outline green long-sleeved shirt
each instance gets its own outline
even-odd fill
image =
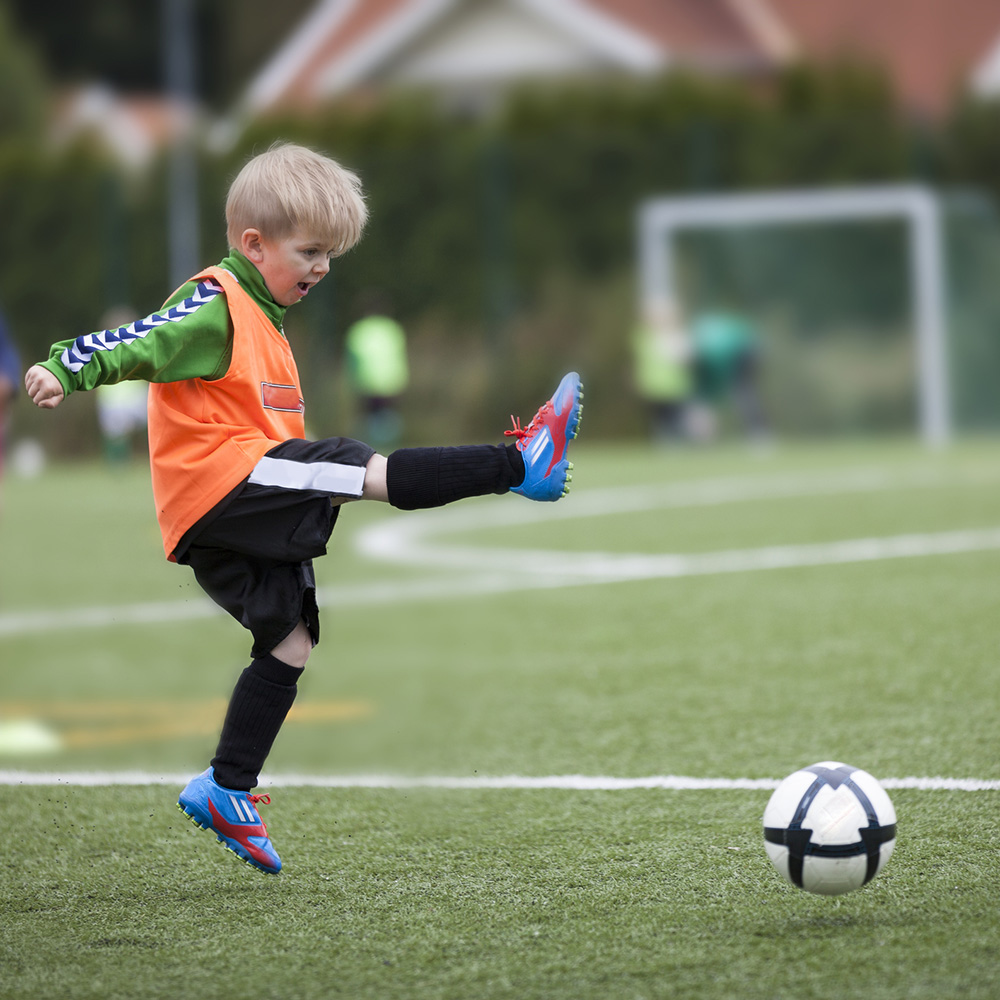
[[[172,382],[195,378],[214,380],[226,374],[231,358],[233,329],[225,296],[217,284],[208,280],[186,283],[156,312],[125,327],[98,332],[53,344],[49,359],[41,364],[58,378],[66,394],[128,379],[139,379],[156,383]],[[218,265],[231,272],[281,333],[286,308],[274,302],[258,270],[239,252],[234,251]]]

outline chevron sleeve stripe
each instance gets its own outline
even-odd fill
[[[88,334],[79,337],[66,346],[59,357],[59,361],[66,370],[76,375],[91,361],[96,352],[113,351],[122,345],[132,345],[135,341],[145,339],[150,332],[166,325],[179,322],[192,315],[205,304],[223,292],[222,287],[211,278],[198,284],[191,295],[175,305],[118,329]]]

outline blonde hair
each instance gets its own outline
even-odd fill
[[[248,161],[231,185],[226,203],[227,238],[231,248],[239,249],[243,232],[250,228],[258,229],[266,239],[283,239],[298,230],[332,247],[335,255],[343,254],[360,240],[368,216],[358,176],[331,159],[303,146],[290,143],[277,143]]]

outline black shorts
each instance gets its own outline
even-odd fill
[[[313,442],[291,438],[268,452],[245,482],[184,535],[174,554],[179,563],[191,565],[201,589],[253,634],[252,657],[264,656],[292,632],[300,620],[304,621],[315,645],[319,639],[319,619],[312,559],[324,554],[340,509],[330,501],[336,497],[359,498],[363,484],[365,467],[375,452],[369,445],[348,438],[331,438]]]

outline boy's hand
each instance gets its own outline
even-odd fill
[[[25,386],[28,395],[37,406],[44,408],[55,408],[64,399],[64,391],[58,379],[50,372],[39,365],[35,365],[28,369],[25,378]]]

